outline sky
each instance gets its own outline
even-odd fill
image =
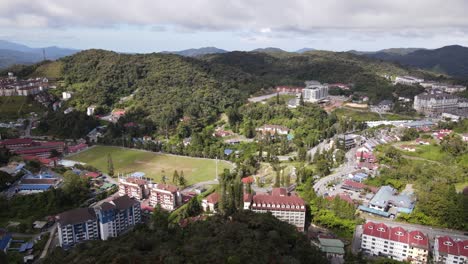
[[[21,43],[33,47],[57,46],[81,49],[98,48],[123,52],[138,52],[143,53],[213,46],[228,50],[248,50],[267,47],[276,47],[289,51],[297,50],[305,47],[317,49],[340,51],[352,50],[371,51],[395,47],[435,48],[455,44],[468,46],[468,0],[228,0],[133,0],[129,1],[107,0],[0,0],[0,39]]]

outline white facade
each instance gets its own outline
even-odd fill
[[[67,100],[71,98],[72,96],[72,92],[62,92],[62,98],[63,100]]]
[[[452,95],[446,94],[421,94],[416,96],[415,96],[413,108],[418,112],[426,114],[442,113],[445,110],[449,110],[458,108],[458,97]]]
[[[306,86],[303,91],[303,100],[306,102],[317,102],[321,100],[326,99],[328,96],[328,89],[329,91],[328,85],[324,84],[320,84],[319,82],[315,81],[307,81],[305,82]]]
[[[60,246],[65,248],[70,247],[78,243],[88,240],[92,240],[99,239],[99,235],[98,222],[95,214],[93,209],[89,208],[79,208],[77,209],[71,210],[58,215],[57,224],[58,222],[58,230],[59,240]]]
[[[464,264],[468,263],[468,240],[455,240],[449,237],[445,236],[446,237],[436,237],[434,245],[434,263],[455,264]]]
[[[87,107],[87,114],[88,116],[92,116],[94,114],[96,107],[94,106],[91,106]]]
[[[423,82],[425,81],[423,79],[411,76],[397,76],[395,79],[394,83],[396,84],[413,85]]]

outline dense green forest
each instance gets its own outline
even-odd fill
[[[192,130],[199,132],[208,124],[212,124],[219,116],[230,108],[237,108],[243,104],[249,96],[279,85],[303,85],[305,80],[317,80],[330,83],[336,82],[353,83],[355,92],[368,94],[372,103],[392,97],[395,90],[389,81],[380,76],[384,74],[407,74],[412,72],[393,64],[347,53],[340,53],[316,51],[303,54],[285,53],[266,53],[234,52],[207,55],[199,58],[191,58],[168,54],[122,54],[101,50],[87,50],[56,61],[27,66],[10,68],[20,77],[44,75],[51,77],[58,85],[58,89],[51,91],[58,94],[62,91],[75,91],[74,96],[67,103],[66,107],[71,106],[82,111],[92,104],[99,106],[97,113],[107,113],[114,108],[127,108],[127,114],[132,116],[134,121],[141,123],[151,123],[159,135],[165,135],[176,128],[182,118],[190,120]],[[418,75],[425,75],[421,72],[413,72]]]
[[[277,219],[270,214],[258,214],[248,211],[236,213],[229,217],[213,216],[204,221],[196,221],[185,227],[168,224],[167,213],[155,211],[151,227],[142,226],[127,234],[108,241],[95,241],[82,244],[69,251],[64,251],[58,248],[46,259],[45,263],[162,263],[329,263],[318,249],[311,246],[307,238],[302,234],[296,231],[294,227]]]

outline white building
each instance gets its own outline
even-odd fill
[[[203,211],[207,212],[211,212],[216,213],[219,200],[219,194],[216,192],[214,192],[202,200],[202,205]]]
[[[455,240],[447,236],[437,237],[436,236],[434,246],[434,263],[459,264],[464,264],[468,263],[468,240]]]
[[[317,102],[327,98],[328,96],[328,91],[329,89],[327,84],[321,84],[320,82],[316,81],[307,81],[305,82],[306,86],[303,91],[303,100],[306,102]]]
[[[138,200],[142,200],[148,196],[149,194],[148,184],[146,180],[134,177],[120,178],[120,176],[118,180],[119,188],[119,195],[122,196],[126,195],[130,197],[131,198],[135,198]]]
[[[363,227],[361,247],[362,252],[369,255],[386,257],[400,261],[410,261],[411,263],[418,264],[427,263],[427,259],[429,250],[429,242],[427,236],[419,231],[408,231],[400,227],[389,227],[382,223],[367,222]]]
[[[73,93],[72,92],[64,91],[66,92],[62,92],[62,98],[63,100],[67,100],[71,98]]]
[[[277,125],[264,125],[264,126],[257,128],[256,131],[259,132],[264,135],[276,135],[274,134],[283,135],[287,135],[289,132],[290,131],[288,127]]]
[[[137,224],[141,223],[141,211],[140,202],[125,195],[125,196],[118,197],[109,202],[105,202],[95,207],[96,214],[98,219],[100,237],[102,240],[106,240],[111,237],[116,237],[132,229]]]
[[[178,207],[182,202],[182,198],[181,194],[176,186],[165,184],[153,184],[150,188],[150,197],[149,204],[154,207],[159,204],[162,208],[171,211]]]
[[[94,115],[94,113],[96,108],[97,107],[93,105],[88,107],[87,108],[87,115],[90,116]]]
[[[459,97],[448,94],[421,94],[416,96],[415,96],[413,108],[418,112],[423,113],[427,115],[431,115],[443,112],[447,110],[452,110],[458,108]]]
[[[395,79],[394,83],[396,84],[413,85],[418,84],[425,81],[424,80],[424,79],[419,78],[411,76],[397,76]]]
[[[305,216],[306,212],[305,203],[300,197],[293,195],[288,195],[288,194],[285,188],[274,188],[271,195],[266,194],[262,194],[254,195],[250,204],[250,208],[253,212],[262,213],[271,212],[273,216],[292,225],[296,226],[299,231],[304,231],[305,225]],[[244,196],[244,203],[246,202],[245,199],[249,197]]]
[[[66,248],[70,247],[78,243],[88,240],[94,240],[99,239],[99,234],[98,221],[94,209],[90,208],[79,208],[68,211],[62,213],[57,216],[59,243],[61,247]]]

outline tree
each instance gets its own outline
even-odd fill
[[[179,186],[184,187],[186,186],[187,182],[184,176],[184,172],[182,170],[179,176],[178,182]]]
[[[419,133],[416,129],[412,128],[409,128],[404,130],[401,140],[404,141],[409,141],[414,140],[419,137]]]
[[[276,104],[279,105],[280,104],[280,100],[279,93],[277,93],[276,96]]]
[[[253,123],[251,119],[247,119],[249,120],[245,123],[244,130],[244,134],[247,138],[251,138],[255,137],[255,129]]]
[[[299,104],[300,106],[304,106],[304,100],[303,93],[301,93],[300,96],[299,100]]]
[[[108,175],[112,177],[114,176],[114,167],[111,155],[112,154],[108,153],[108,162],[107,160],[108,164],[107,163],[108,167]]]
[[[172,181],[172,183],[178,185],[179,183],[179,175],[177,171],[178,170],[174,170]]]
[[[157,204],[153,211],[152,217],[151,219],[152,225],[152,229],[155,230],[159,229],[166,230],[168,229],[169,225],[169,212],[166,211],[161,208],[160,204]]]
[[[307,155],[307,151],[305,147],[300,147],[298,151],[298,160],[302,162],[305,162],[306,160]]]
[[[280,187],[281,181],[280,176],[280,172],[278,169],[276,172],[276,176],[275,180],[274,187]]]
[[[285,186],[288,187],[291,185],[291,175],[288,173],[286,176],[285,182]]]

